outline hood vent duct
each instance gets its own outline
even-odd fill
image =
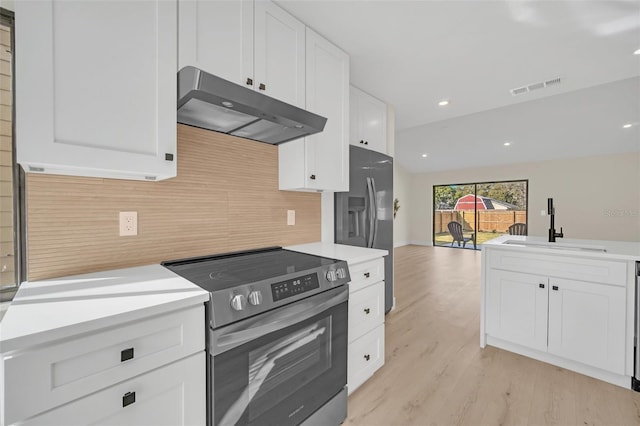
[[[327,119],[323,117],[223,79],[191,66],[187,66],[178,72],[178,99],[177,122],[271,144],[278,144],[320,132],[324,129]]]

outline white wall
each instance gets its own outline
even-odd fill
[[[15,11],[14,0],[0,0],[0,7],[13,11]]]
[[[555,223],[557,231],[562,226],[566,238],[632,241],[640,241],[640,152],[626,154],[488,167],[411,175],[409,196],[411,200],[410,219],[410,243],[432,245],[432,185],[529,179],[529,235],[546,236],[549,228],[549,217],[540,215],[540,210],[546,210],[547,197],[553,197],[556,212]]]
[[[410,193],[411,195],[411,176],[398,162],[394,162],[394,198],[399,200],[400,208],[394,220],[394,247],[397,247],[409,244],[411,240],[410,223],[410,218],[412,207]]]

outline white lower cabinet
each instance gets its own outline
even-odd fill
[[[351,276],[349,302],[349,333],[347,381],[349,394],[354,391],[366,381],[380,368],[384,365],[384,349],[385,339],[384,316],[385,296],[384,279],[384,260],[381,258],[349,266]]]
[[[351,299],[349,307],[349,322],[351,326],[349,330],[350,336],[349,340],[351,341],[358,337],[375,328],[384,322],[384,301],[384,282],[380,281],[351,295]]]
[[[487,312],[486,317],[486,332],[492,336],[524,346],[546,351],[547,345],[548,301],[547,277],[499,270],[490,270],[486,293]]]
[[[627,344],[627,289],[623,263],[616,262],[572,260],[568,258],[564,264],[561,258],[549,256],[550,266],[546,266],[542,255],[535,259],[504,253],[494,253],[490,250],[486,255],[484,323],[487,343],[518,351],[532,349],[548,362],[557,360],[562,366],[583,365],[621,376],[625,375]],[[576,265],[599,269],[603,274],[591,276],[595,282],[567,278]],[[550,274],[525,273],[488,267],[488,265],[542,271]]]
[[[3,394],[2,398],[3,406],[1,424],[66,425],[205,425],[206,412],[204,306],[200,305],[140,319],[126,324],[98,330],[44,345],[6,353],[2,357]]]
[[[205,351],[200,352],[187,358],[118,384],[50,411],[26,421],[24,425],[60,426],[79,425],[157,426],[169,426],[204,425],[206,421],[205,388],[206,390]]]
[[[373,330],[349,344],[348,369],[348,393],[350,394],[365,382],[380,368],[384,365],[384,323]]]
[[[625,308],[626,294],[625,288],[564,279],[552,278],[549,284],[549,320],[548,351],[553,354],[619,374],[624,374],[625,360],[625,322],[626,312]]]

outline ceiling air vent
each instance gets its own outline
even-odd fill
[[[541,82],[534,83],[524,86],[512,89],[510,91],[513,96],[515,96],[530,92],[536,90],[542,89],[547,87],[561,83],[561,77],[556,78],[552,79]]]

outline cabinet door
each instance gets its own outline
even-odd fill
[[[286,190],[319,191],[349,191],[348,102],[349,58],[347,54],[308,28],[307,36],[306,59],[307,109],[328,119],[323,132],[301,139],[285,143],[279,145],[279,189]]]
[[[206,386],[205,353],[202,351],[190,357],[118,384],[37,416],[22,424],[30,426],[84,425],[153,426],[204,425],[206,421]]]
[[[348,366],[347,377],[348,393],[350,394],[354,391],[366,381],[380,368],[384,365],[385,359],[385,330],[384,325],[381,325],[348,345]]]
[[[366,93],[354,87],[351,87],[351,116],[350,143],[354,145],[363,147],[387,154],[387,109],[386,104]]]
[[[196,67],[227,80],[253,88],[253,0],[222,0],[218,1],[202,0],[179,0],[179,69],[189,65]]]
[[[565,279],[551,278],[549,296],[549,344],[548,351],[553,354],[619,374],[624,374],[626,298],[626,288]]]
[[[262,91],[268,95],[301,108],[305,108],[305,25],[270,1],[255,1],[254,12],[255,25],[254,44],[255,49],[254,62],[255,88]]]
[[[176,135],[177,5],[175,1],[156,0],[123,2],[101,1],[82,2],[58,1],[16,1],[16,50],[16,75],[17,159],[27,171],[75,175],[155,180],[176,176]]]
[[[307,85],[306,94],[308,110],[328,118],[323,131],[305,138],[307,161],[307,170],[309,175],[316,175],[316,179],[308,181],[311,188],[334,191],[349,191],[349,183],[348,132],[349,128],[349,58],[347,54],[311,30],[307,29],[306,63]]]
[[[201,305],[112,328],[93,332],[89,335],[82,335],[49,345],[22,351],[3,357],[4,400],[5,404],[4,417],[8,425],[90,394],[151,370],[183,358],[204,349],[204,307]]]
[[[540,276],[490,269],[487,276],[486,313],[486,332],[491,336],[525,346],[543,351],[547,351],[547,338],[548,278]]]
[[[385,302],[384,283],[382,281],[349,295],[349,343],[371,330],[384,323]]]

